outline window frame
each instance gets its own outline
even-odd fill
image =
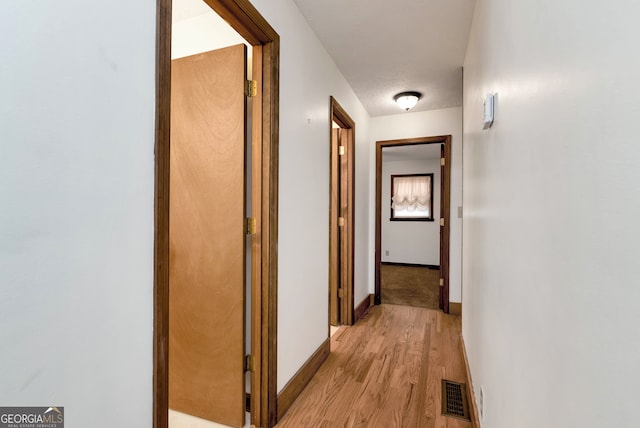
[[[417,174],[394,174],[390,175],[390,221],[409,221],[434,222],[433,204],[434,194],[434,173],[419,173]],[[396,217],[393,208],[394,186],[394,179],[401,177],[424,177],[429,176],[430,195],[429,200],[429,212],[430,216],[424,217]]]

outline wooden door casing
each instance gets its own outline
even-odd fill
[[[440,291],[440,307],[445,313],[449,313],[449,290],[450,224],[450,197],[451,149],[451,135],[379,141],[376,142],[376,182],[375,243],[374,265],[375,269],[375,285],[374,304],[381,304],[381,277],[380,273],[381,259],[381,234],[382,200],[381,196],[382,174],[382,153],[384,147],[404,146],[437,143],[444,146],[444,154],[445,164],[442,170],[441,181],[441,207],[440,218],[444,219],[444,225],[440,229],[440,269],[443,286]]]
[[[272,428],[277,422],[277,304],[278,190],[280,36],[249,0],[206,0],[204,1],[252,46],[254,62],[253,77],[258,83],[258,93],[252,108],[253,118],[252,150],[261,154],[253,158],[253,192],[254,201],[253,210],[258,232],[251,238],[254,250],[252,278],[256,278],[252,287],[254,309],[252,320],[252,351],[256,360],[252,374],[251,423],[257,427]],[[153,428],[168,428],[169,378],[169,268],[170,167],[171,43],[172,0],[157,0],[156,33],[156,89],[154,182],[154,266],[153,353]]]

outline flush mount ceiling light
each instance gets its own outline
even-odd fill
[[[403,92],[396,95],[394,97],[395,102],[402,108],[407,111],[415,106],[420,99],[422,95],[421,93],[413,91]]]

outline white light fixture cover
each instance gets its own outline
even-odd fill
[[[397,94],[394,98],[395,102],[402,108],[407,111],[414,107],[421,98],[421,94],[419,92],[415,92],[405,92]]]

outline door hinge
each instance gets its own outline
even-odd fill
[[[345,146],[341,145],[342,146],[339,146],[338,152],[339,156],[343,156],[345,153]]]
[[[343,217],[338,217],[338,225],[339,227],[343,227],[345,224],[345,218]]]
[[[257,94],[257,81],[255,80],[247,80],[246,83],[245,89],[245,93],[247,97],[255,97]]]
[[[441,162],[441,166],[445,166],[445,158],[441,158],[440,160]]]
[[[444,278],[440,278],[439,281],[439,286],[442,287],[444,286]]]
[[[252,355],[246,355],[245,358],[245,372],[253,372],[254,370],[254,356]]]
[[[444,218],[440,218],[440,226],[445,226],[445,220]]]
[[[248,235],[252,235],[256,234],[256,219],[252,217],[245,219],[245,233]]]
[[[338,297],[340,298],[344,298],[344,290],[343,288],[339,288],[338,291]]]

